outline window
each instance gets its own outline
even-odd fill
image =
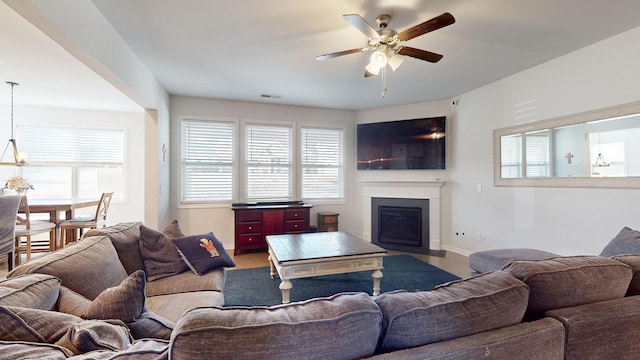
[[[337,199],[343,197],[343,130],[339,129],[332,129],[310,128],[303,127],[301,130],[301,144],[302,182],[301,186],[303,199]]]
[[[526,177],[546,177],[550,176],[550,140],[548,135],[526,135]]]
[[[291,126],[282,126],[255,124],[247,124],[245,128],[246,152],[246,180],[245,185],[246,199],[252,201],[264,199],[274,200],[279,199],[293,199],[292,184],[292,134],[293,130]]]
[[[549,136],[545,134],[539,135],[526,134],[523,141],[523,134],[515,134],[501,137],[501,178],[520,178],[525,174],[523,160],[525,160],[526,166],[526,173],[525,177],[546,177],[550,176],[551,169],[550,160],[550,140]],[[523,159],[523,142],[525,143],[526,149],[526,159]]]
[[[181,118],[182,145],[181,204],[205,204],[239,202],[306,200],[338,200],[344,198],[344,129],[297,127],[292,123],[243,122],[239,119],[226,120]]]
[[[125,176],[124,172],[125,152],[125,130],[65,128],[37,126],[22,126],[20,136],[21,140],[20,144],[21,150],[27,154],[29,166],[22,168],[23,174],[36,188],[31,197],[38,199],[93,199],[103,192],[115,192],[114,199],[124,200],[125,196]]]
[[[517,178],[522,176],[521,172],[522,154],[522,135],[518,134],[514,135],[501,137],[501,178]]]
[[[234,160],[235,132],[236,126],[235,122],[195,120],[185,119],[182,123],[182,189],[181,202],[187,203],[229,201],[233,199],[234,187],[233,176],[235,172]]]

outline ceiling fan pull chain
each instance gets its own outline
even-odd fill
[[[385,70],[386,66],[382,68],[382,89],[381,98],[384,98],[387,88],[386,83],[386,75],[385,77],[386,72]]]

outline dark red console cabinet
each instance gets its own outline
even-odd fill
[[[312,205],[296,202],[290,203],[264,203],[234,204],[231,208],[235,214],[235,245],[234,254],[236,255],[243,251],[252,250],[267,250],[266,236],[271,235],[300,233],[309,232],[310,209]]]

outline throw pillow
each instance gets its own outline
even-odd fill
[[[58,303],[58,311],[74,315],[85,319],[117,319],[125,322],[134,338],[139,339],[144,338],[169,339],[175,324],[148,310],[144,304],[146,300],[144,275],[143,271],[139,270],[131,274],[119,287],[106,290],[92,301],[73,291],[63,286],[60,289],[60,295]]]
[[[170,225],[161,232],[149,228],[143,225],[140,226],[140,238],[138,242],[148,280],[151,281],[181,273],[189,269],[172,244],[171,239],[186,236],[180,231],[178,223],[175,219]]]
[[[173,239],[172,242],[185,262],[194,273],[201,275],[212,269],[223,267],[235,267],[235,263],[230,257],[224,248],[222,243],[216,238],[212,232],[200,235],[195,235]]]
[[[118,319],[127,322],[135,321],[145,309],[145,290],[146,282],[145,273],[141,270],[137,270],[121,283],[119,286],[107,289],[97,296],[84,311],[82,318],[87,319]]]
[[[50,275],[40,274],[28,274],[0,281],[0,305],[13,306],[18,306],[46,310],[50,310],[54,309],[59,292],[61,281],[59,278]]]
[[[122,321],[116,320],[86,320],[69,326],[65,334],[55,344],[66,348],[70,350],[75,354],[81,354],[97,350],[108,351],[118,351],[127,349],[132,344],[133,340],[128,328]]]
[[[629,228],[630,227],[624,227],[605,247],[600,254],[600,256],[608,257],[625,254],[640,254],[640,232]]]

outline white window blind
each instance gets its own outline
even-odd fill
[[[501,136],[501,178],[517,178],[522,176],[522,135],[514,135],[512,136]]]
[[[29,196],[36,199],[57,199],[62,198],[95,199],[103,192],[114,192],[114,199],[123,201],[125,192],[125,176],[124,172],[125,158],[125,130],[102,129],[64,128],[28,125],[20,127],[20,149],[27,154],[30,167],[23,167],[23,174],[37,188]]]
[[[125,139],[124,130],[87,129],[26,126],[21,128],[21,140],[20,145],[21,151],[27,152],[29,162],[37,163],[41,162],[111,164],[120,164],[124,163]]]
[[[291,177],[292,169],[292,126],[279,126],[252,124],[247,124],[245,128],[246,150],[246,200],[261,200],[292,199],[292,181]]]
[[[337,129],[301,128],[302,168],[302,199],[337,199],[343,197],[343,130]]]
[[[535,136],[537,135],[526,135],[526,163],[527,167],[526,172],[526,177],[546,177],[550,176],[550,137],[546,135]]]
[[[234,153],[235,124],[231,122],[223,122],[196,120],[182,120],[182,194],[181,199],[182,203],[228,201],[233,199],[233,191],[234,185],[233,180],[235,151]]]

